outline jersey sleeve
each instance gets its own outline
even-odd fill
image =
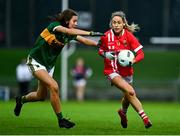
[[[135,36],[131,33],[129,31],[128,35],[128,39],[130,43],[131,47],[134,51],[135,53],[139,51],[139,50],[143,48],[143,47],[139,42]]]
[[[143,47],[139,42],[135,36],[131,33],[129,31],[129,35],[128,36],[130,37],[128,37],[131,47],[134,51],[136,54],[134,61],[135,59],[135,63],[139,62],[140,61],[144,58],[144,53],[142,49]]]
[[[47,27],[50,32],[52,33],[56,33],[55,30],[57,27],[61,27],[62,26],[60,22],[56,21],[51,23],[50,23],[48,27]],[[67,36],[69,39],[69,41],[74,40],[76,40],[77,36],[78,35],[69,35]]]
[[[48,27],[47,28],[50,32],[54,33],[55,29],[60,26],[61,26],[60,22],[56,22],[58,21],[50,23]]]
[[[139,62],[144,59],[144,53],[142,49],[138,50],[136,53],[136,57],[134,58],[135,62],[135,63]]]

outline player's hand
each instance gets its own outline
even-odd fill
[[[133,63],[131,62],[130,61],[128,67],[132,67]]]
[[[133,62],[129,61],[129,65],[127,66],[132,67],[135,62],[135,60],[131,61]]]
[[[115,58],[114,52],[105,52],[104,55],[105,58],[112,60],[116,59]]]
[[[101,45],[100,42],[99,44],[98,42],[96,47],[99,49]]]
[[[89,35],[92,36],[104,36],[104,34],[100,32],[97,32],[91,31]]]

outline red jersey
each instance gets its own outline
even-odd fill
[[[123,77],[129,76],[133,75],[133,67],[123,67],[119,65],[117,58],[117,56],[121,49],[122,50],[127,49],[132,51],[136,53],[136,58],[135,56],[136,63],[144,58],[144,54],[142,50],[143,47],[135,37],[132,33],[125,29],[124,28],[121,36],[118,36],[114,35],[114,33],[112,29],[111,29],[105,33],[105,36],[102,36],[100,40],[100,45],[99,52],[98,50],[99,55],[103,55],[105,51],[106,52],[112,51],[115,52],[115,56],[116,56],[114,60],[110,60],[106,58],[104,58],[104,74],[107,75],[108,75],[115,72],[120,74]],[[139,53],[140,55],[137,54]]]

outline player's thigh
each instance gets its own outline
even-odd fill
[[[40,81],[42,87],[41,88],[45,86],[47,86],[45,87],[49,90],[47,91],[58,93],[59,92],[59,88],[57,83],[46,70],[42,69],[44,70],[38,70],[34,72],[34,76]]]
[[[131,85],[124,80],[121,76],[118,76],[114,77],[111,81],[117,88],[121,89],[124,93],[128,92],[132,92],[133,91],[134,93],[134,90]]]
[[[42,85],[50,86],[50,85],[55,83],[56,82],[49,74],[46,70],[42,69],[43,70],[38,70],[34,72],[34,75],[39,81]]]

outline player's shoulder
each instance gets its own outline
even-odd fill
[[[101,39],[107,39],[109,37],[107,36],[111,34],[111,29],[107,31],[104,33],[104,36],[101,36]]]
[[[50,30],[52,30],[56,27],[61,26],[61,23],[58,21],[54,21],[50,23],[47,28]]]
[[[133,33],[126,29],[124,29],[124,33],[129,36],[134,36],[134,34]]]
[[[58,21],[54,21],[49,24],[51,26],[55,26],[60,25],[62,24]]]
[[[109,36],[107,35],[112,33],[112,29],[110,29],[104,33],[106,37],[107,36]]]
[[[129,39],[136,39],[135,35],[131,32],[126,29],[123,30],[125,30],[124,34],[126,38],[127,37]]]

